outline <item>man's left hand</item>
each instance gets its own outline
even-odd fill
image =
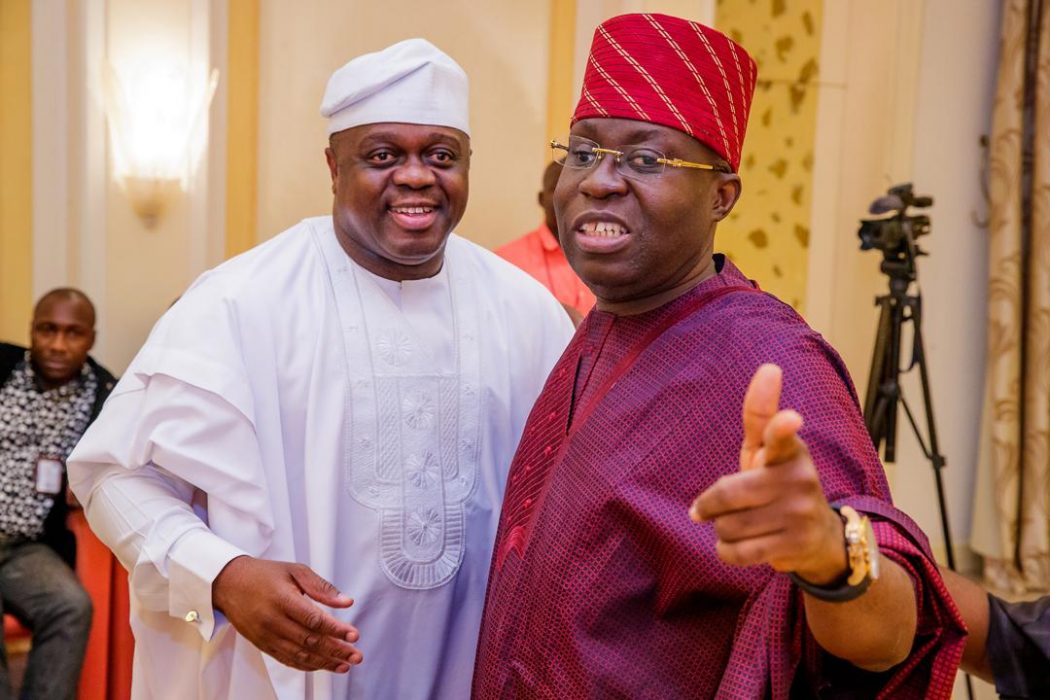
[[[738,566],[768,564],[778,571],[791,572],[816,585],[828,585],[841,578],[848,571],[842,520],[827,503],[817,473],[805,443],[798,435],[803,419],[795,410],[778,410],[783,374],[778,366],[767,364],[758,369],[752,379],[743,403],[744,439],[740,454],[740,471],[723,477],[697,497],[689,512],[695,522],[712,522],[718,539],[717,552],[724,562]]]

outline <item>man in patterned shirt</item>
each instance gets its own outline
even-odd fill
[[[112,375],[88,356],[95,339],[95,310],[90,300],[76,289],[56,289],[41,297],[33,312],[30,349],[0,342],[0,571],[0,604],[33,631],[33,643],[23,684],[23,697],[63,699],[74,697],[91,622],[91,602],[72,570],[75,553],[72,535],[65,527],[67,508],[65,459],[95,416],[116,382]],[[11,696],[6,660],[0,644],[0,699]]]
[[[519,698],[838,698],[843,697],[948,698],[965,633],[938,574],[923,535],[893,504],[842,359],[790,307],[757,289],[726,257],[714,254],[714,233],[741,196],[741,148],[756,77],[755,63],[739,45],[712,28],[665,15],[637,14],[611,18],[596,29],[569,138],[554,147],[564,167],[553,196],[561,242],[573,267],[598,300],[562,356],[533,408],[511,468],[494,550],[473,685],[476,700]],[[799,411],[777,411],[782,389],[785,404]]]

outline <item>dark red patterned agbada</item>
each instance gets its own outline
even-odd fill
[[[850,378],[837,353],[788,306],[754,288],[731,263],[720,261],[720,272],[664,307],[636,316],[621,317],[592,311],[553,371],[530,416],[512,466],[496,543],[474,677],[474,695],[481,700],[511,698],[862,698],[948,698],[964,642],[964,628],[938,574],[925,537],[905,515],[892,507],[885,477],[862,420]],[[687,515],[692,499],[721,476],[737,471],[742,434],[741,406],[752,372],[768,361],[784,368],[783,406],[797,409],[806,421],[800,435],[808,445],[829,502],[848,503],[872,516],[882,555],[898,563],[913,580],[918,606],[918,634],[908,660],[884,673],[867,673],[822,651],[808,631],[799,590],[768,566],[733,568],[717,558],[712,524],[694,524]],[[686,310],[685,315],[645,347],[646,336]],[[639,353],[617,380],[610,380],[634,351]]]

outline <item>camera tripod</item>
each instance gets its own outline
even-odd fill
[[[917,281],[916,258],[926,254],[917,243],[917,239],[930,231],[930,218],[923,214],[907,215],[908,207],[923,209],[932,205],[932,197],[915,196],[910,182],[890,188],[886,195],[875,200],[868,211],[875,215],[893,213],[889,218],[862,220],[859,235],[862,250],[879,249],[884,257],[879,269],[889,277],[889,293],[875,297],[880,312],[864,407],[865,423],[877,452],[882,445],[885,463],[895,463],[898,414],[898,404],[903,407],[917,441],[933,468],[947,563],[951,571],[956,569],[942,475],[946,462],[938,446],[922,329],[922,301],[920,293],[910,294],[911,284]],[[917,367],[919,372],[928,441],[924,440],[917,421],[901,390],[900,376]],[[910,321],[912,330],[912,353],[907,368],[901,368],[902,327]],[[972,700],[974,696],[970,676],[965,674],[966,696]]]
[[[897,403],[902,406],[922,451],[933,467],[942,530],[945,544],[947,565],[952,571],[956,570],[942,476],[942,470],[947,462],[938,447],[922,332],[922,295],[907,293],[913,278],[905,268],[888,259],[879,266],[889,277],[890,293],[876,297],[876,305],[881,307],[864,409],[865,422],[876,449],[883,445],[884,462],[894,463],[897,426]],[[902,339],[902,324],[912,322],[913,346],[911,363],[904,373],[918,366],[929,442],[924,441],[915,418],[901,391],[900,384],[900,347]],[[971,678],[966,673],[965,684],[968,699],[974,699]]]
[[[889,277],[890,293],[876,297],[876,304],[880,309],[878,326],[864,408],[865,423],[877,451],[882,444],[885,463],[895,463],[897,424],[897,405],[902,406],[922,451],[933,467],[942,529],[946,550],[946,558],[949,569],[956,570],[942,475],[946,461],[938,446],[922,331],[922,302],[920,294],[908,294],[912,279],[906,267],[893,261],[884,261],[880,267]],[[916,419],[901,390],[900,375],[918,366],[928,439],[924,440]],[[901,369],[900,362],[903,323],[911,322],[913,335],[913,347],[911,361],[907,368]]]

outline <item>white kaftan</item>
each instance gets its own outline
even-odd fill
[[[494,255],[453,234],[448,241],[442,271],[433,278],[397,284],[378,279],[353,263],[339,246],[329,216],[306,220],[266,243],[204,274],[161,320],[68,462],[71,482],[95,530],[130,571],[136,648],[133,695],[138,698],[467,698],[491,553],[509,462],[534,399],[573,331],[564,310],[537,282]],[[240,554],[306,564],[356,600],[352,608],[334,613],[358,626],[365,662],[346,675],[298,672],[260,653],[211,608],[211,581],[230,559]]]

